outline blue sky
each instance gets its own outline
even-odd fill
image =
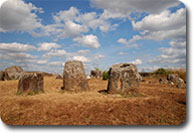
[[[184,4],[178,1],[170,1],[162,0],[158,1],[152,0],[102,0],[86,0],[82,1],[76,0],[33,0],[8,0],[2,4],[0,11],[0,71],[9,66],[16,65],[20,65],[27,71],[42,71],[56,73],[62,73],[64,64],[67,60],[79,60],[83,62],[87,73],[96,67],[102,70],[108,70],[113,64],[120,63],[132,63],[137,65],[139,71],[152,71],[160,67],[171,68],[186,68],[186,10]]]

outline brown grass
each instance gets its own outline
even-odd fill
[[[14,125],[174,125],[179,124],[184,122],[186,115],[186,89],[179,89],[166,85],[157,83],[153,84],[149,84],[146,82],[141,83],[139,91],[141,93],[136,96],[111,95],[104,93],[97,92],[103,90],[107,88],[107,82],[99,79],[93,79],[89,80],[90,91],[74,93],[66,92],[61,91],[62,81],[53,77],[48,77],[48,76],[44,78],[44,87],[45,93],[33,95],[34,96],[28,95],[16,95],[17,89],[17,81],[6,81],[0,82],[0,115],[3,122],[7,124]],[[153,80],[153,77],[145,80]]]

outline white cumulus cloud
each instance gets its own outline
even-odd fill
[[[64,38],[71,37],[75,37],[81,35],[81,33],[84,33],[89,31],[90,30],[86,27],[88,26],[82,25],[81,25],[77,23],[70,21],[66,21],[63,25],[63,30],[60,30],[63,32],[59,32],[61,33],[57,35],[57,37]]]
[[[60,61],[55,61],[51,62],[47,65],[54,66],[63,66],[64,64],[64,62]]]
[[[28,44],[23,44],[15,42],[11,42],[13,43],[0,43],[0,58],[1,60],[5,60],[12,63],[24,63],[35,62],[38,57],[37,55],[33,55],[28,52],[35,50],[36,50],[36,47],[33,46]]]
[[[19,31],[23,31],[32,33],[34,32],[33,30],[37,28],[41,28],[42,26],[41,21],[38,17],[35,12],[39,12],[41,13],[43,12],[41,8],[38,8],[31,3],[26,4],[23,0],[7,0],[7,1],[3,3],[0,9],[0,32]]]
[[[136,22],[132,21],[133,28],[137,30],[145,30],[154,31],[165,30],[176,29],[180,27],[181,27],[186,24],[186,10],[185,8],[181,8],[174,13],[170,13],[170,11],[168,10],[165,11],[160,13],[161,14],[152,14],[145,17],[140,21]]]
[[[90,53],[90,50],[86,49],[84,50],[78,50],[76,53],[81,55]]]
[[[46,64],[47,62],[47,60],[39,60],[38,59],[37,64]]]
[[[99,48],[100,46],[100,44],[98,40],[97,36],[91,34],[89,35],[85,35],[87,36],[82,35],[81,37],[77,37],[73,39],[73,40],[77,42],[85,47],[92,48]]]
[[[132,63],[136,65],[141,65],[142,64],[142,60],[138,59],[135,60],[130,63]]]
[[[53,16],[53,17],[55,21],[55,22],[59,23],[67,21],[73,21],[80,13],[78,9],[74,7],[70,7],[69,10],[66,10],[60,11],[54,15]]]
[[[182,41],[171,41],[170,43],[169,41],[170,47],[171,48],[160,48],[160,49],[162,53],[162,54],[148,61],[148,63],[162,64],[169,65],[175,64],[176,65],[180,67],[181,67],[185,68],[186,66],[186,41],[180,42]]]
[[[129,42],[134,42],[138,40],[142,40],[143,39],[160,41],[166,39],[177,39],[186,40],[186,10],[185,8],[181,8],[174,13],[172,13],[169,11],[167,11],[167,10],[159,14],[151,14],[145,17],[140,21],[136,22],[134,22],[133,20],[132,25],[135,30],[139,30],[144,31],[139,34],[141,35],[135,35],[131,38]]]
[[[15,42],[11,43],[0,43],[0,51],[9,52],[24,52],[31,51],[37,49],[33,46],[28,44],[23,44]]]
[[[101,0],[91,0],[91,6],[93,7],[97,7],[102,9],[106,9],[104,11],[104,17],[107,18],[119,18],[126,17],[132,12],[144,12],[156,14],[161,12],[171,7],[172,7],[176,6],[180,4],[180,2],[175,0],[138,0]]]
[[[85,62],[90,62],[89,59],[85,58],[87,57],[81,56],[74,56],[73,59],[74,60]]]
[[[137,48],[142,45],[140,44],[132,44],[134,43],[129,41],[129,40],[122,38],[121,38],[117,40],[117,42],[123,44],[128,48]]]
[[[60,50],[52,50],[42,56],[45,57],[49,57],[53,56],[60,57],[67,56],[68,53],[64,50],[62,49]]]
[[[104,55],[99,54],[95,54],[97,55],[94,55],[94,59],[92,60],[97,60],[105,58],[104,57]]]
[[[44,43],[40,43],[38,44],[39,48],[36,50],[41,51],[48,51],[52,49],[52,48],[56,48],[55,49],[62,47],[61,46],[55,43],[49,42],[42,42]]]

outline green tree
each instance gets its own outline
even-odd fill
[[[108,71],[104,71],[102,75],[103,80],[108,80],[109,79],[109,75]]]

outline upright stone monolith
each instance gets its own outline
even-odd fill
[[[126,63],[120,63],[122,64],[117,64],[112,66],[109,71],[109,77],[108,86],[108,90],[107,88],[108,93],[119,93],[123,94],[131,92],[137,91],[138,87],[139,87],[140,77],[141,77],[136,66],[137,65]]]
[[[102,76],[102,72],[99,70],[91,70],[91,72],[90,76],[96,78],[100,78]]]
[[[44,92],[43,87],[44,82],[43,79],[43,74],[39,73],[22,73],[22,74],[19,80],[18,85],[18,92],[16,93],[21,94],[36,94],[40,92]]]
[[[88,90],[88,80],[87,80],[84,67],[81,61],[67,61],[65,64],[64,68],[63,79],[63,88],[64,90],[73,91],[79,91]]]

